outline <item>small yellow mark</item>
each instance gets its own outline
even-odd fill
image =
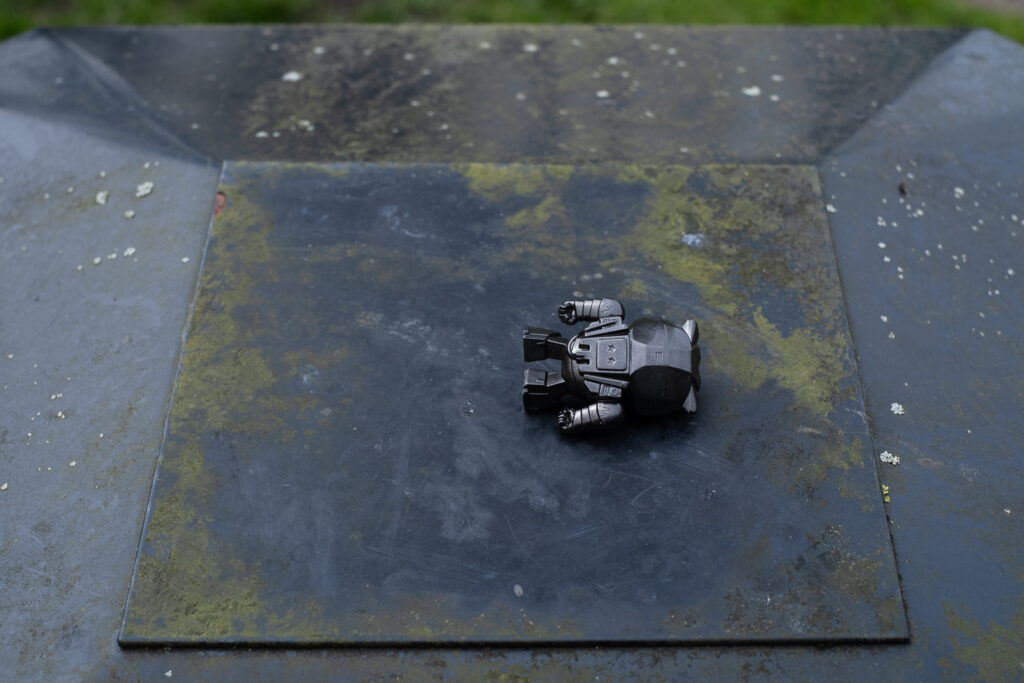
[[[889,486],[882,483],[881,487],[881,491],[884,497],[884,502],[888,503],[892,501],[889,495]]]

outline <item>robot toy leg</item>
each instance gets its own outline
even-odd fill
[[[566,383],[559,373],[551,373],[535,368],[530,368],[525,371],[522,396],[524,407],[527,412],[536,412],[552,410],[561,407],[562,398],[565,393]]]
[[[561,359],[567,346],[568,340],[564,338],[556,331],[533,327],[526,327],[523,332],[523,338],[524,360],[528,362],[549,359]]]

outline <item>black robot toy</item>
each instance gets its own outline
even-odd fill
[[[613,427],[623,423],[625,408],[639,416],[661,416],[680,410],[692,413],[697,410],[696,393],[700,389],[698,331],[696,322],[688,319],[682,327],[661,319],[643,318],[628,326],[624,323],[624,308],[618,300],[604,298],[566,301],[558,309],[559,318],[567,325],[591,322],[584,330],[569,339],[552,330],[528,327],[523,332],[524,360],[528,362],[549,359],[561,360],[561,372],[547,372],[538,368],[528,368],[525,373],[522,396],[525,410],[529,412],[559,410],[558,423],[563,432],[575,434]],[[577,408],[563,406],[565,396],[575,396],[586,404]]]

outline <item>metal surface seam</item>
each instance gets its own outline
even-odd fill
[[[198,298],[213,225],[216,217],[213,211],[219,189],[228,163],[222,162],[210,204],[211,210],[204,243],[196,273],[192,296],[179,339],[177,365],[170,391],[166,399],[163,432],[158,454],[153,464],[150,489],[144,520],[139,532],[129,586],[123,599],[122,618],[118,631],[118,644],[123,645],[121,638],[127,621],[129,600],[134,589],[146,530],[150,521],[164,447],[164,443],[168,435],[171,415],[171,407],[177,389],[178,379],[182,371],[185,346]]]

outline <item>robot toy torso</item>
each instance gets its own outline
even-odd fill
[[[628,326],[623,322],[624,312],[622,304],[612,298],[564,302],[559,309],[559,317],[564,323],[591,322],[585,329],[567,340],[553,330],[529,327],[523,333],[525,361],[556,359],[561,361],[560,373],[549,373],[534,367],[526,370],[523,388],[523,407],[530,412],[559,409],[559,425],[566,433],[577,433],[614,426],[622,421],[625,407],[639,416],[659,416],[682,410],[689,413],[696,412],[696,393],[700,388],[698,330],[694,320],[687,320],[681,327],[662,319],[642,318]],[[563,407],[562,399],[570,394],[589,403],[581,408]]]

